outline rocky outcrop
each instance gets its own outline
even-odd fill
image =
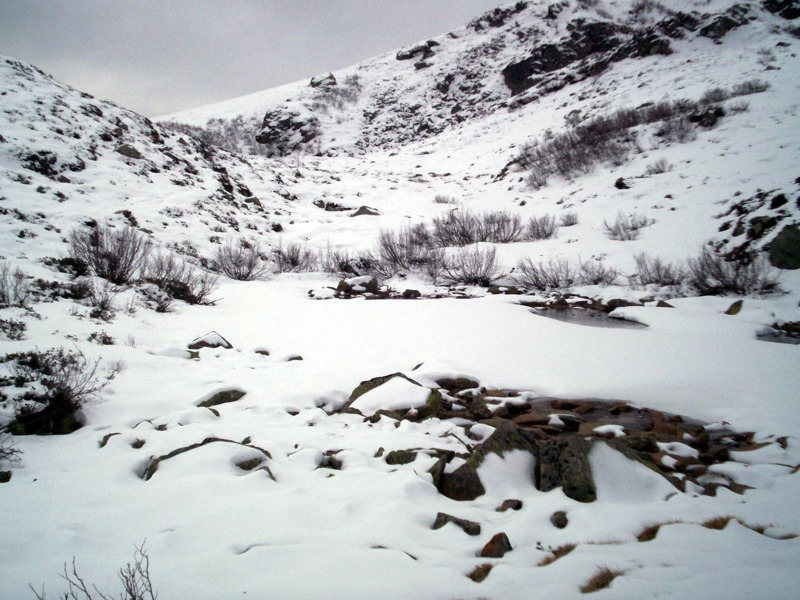
[[[770,263],[777,268],[786,269],[800,269],[800,228],[796,225],[786,225],[770,243],[769,256]]]

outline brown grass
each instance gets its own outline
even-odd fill
[[[492,569],[494,565],[490,563],[486,562],[476,566],[473,570],[468,576],[472,580],[479,583],[485,580],[488,576]]]
[[[608,587],[615,578],[624,574],[623,571],[609,569],[608,567],[600,567],[598,571],[583,585],[579,588],[582,593],[592,593]]]
[[[556,548],[538,564],[542,567],[551,564],[560,558],[568,554],[576,548],[576,544],[566,544]]]
[[[640,542],[646,542],[655,539],[662,525],[660,524],[655,524],[648,526],[640,532],[637,536],[637,540]]]
[[[701,523],[702,526],[708,529],[721,530],[725,528],[728,524],[734,517],[730,515],[725,515],[711,518]]]

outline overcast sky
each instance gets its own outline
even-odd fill
[[[32,63],[74,87],[152,117],[251,93],[345,67],[381,53],[456,29],[482,13],[509,0],[60,0],[0,0],[0,52]]]

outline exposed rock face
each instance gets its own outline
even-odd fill
[[[770,243],[769,259],[771,264],[777,268],[786,269],[800,269],[800,228],[796,225],[786,225]]]
[[[300,146],[309,145],[319,134],[319,121],[311,115],[302,116],[299,111],[287,109],[276,109],[269,112],[264,116],[261,130],[256,137],[256,141],[267,149],[267,156],[285,156]]]
[[[452,523],[456,525],[469,535],[474,536],[480,535],[481,527],[478,523],[450,515],[446,513],[438,512],[434,523],[431,528],[435,530],[442,528],[448,523]]]
[[[329,87],[337,85],[337,81],[335,77],[331,72],[326,74],[312,77],[309,83],[310,87],[314,88],[323,87]]]

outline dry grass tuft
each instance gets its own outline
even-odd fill
[[[556,548],[552,550],[550,554],[543,559],[538,565],[542,567],[551,564],[560,558],[568,554],[576,548],[576,544],[566,544]]]
[[[490,563],[486,562],[476,566],[473,570],[468,576],[472,580],[479,583],[485,580],[488,576],[492,569],[494,565]]]
[[[662,525],[663,524],[655,524],[648,526],[640,532],[637,536],[637,540],[640,542],[646,542],[655,539]]]
[[[730,521],[734,519],[734,517],[730,515],[714,517],[705,521],[701,523],[702,526],[708,529],[722,530],[727,526]]]
[[[623,571],[609,569],[608,567],[600,567],[598,571],[583,585],[579,588],[582,593],[592,593],[608,587],[615,578],[624,574]]]

